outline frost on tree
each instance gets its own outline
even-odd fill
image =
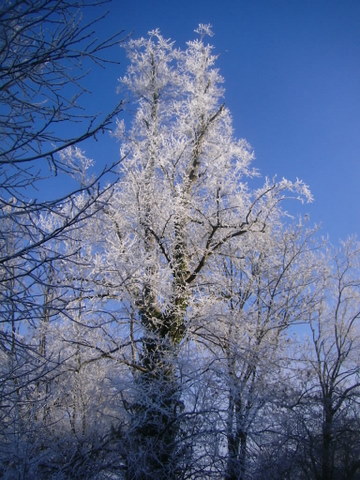
[[[251,191],[245,180],[255,174],[250,165],[254,155],[246,141],[234,138],[230,113],[223,102],[223,80],[215,66],[216,57],[211,46],[204,42],[205,35],[211,34],[210,27],[200,25],[197,31],[199,39],[187,43],[184,49],[175,48],[174,43],[163,38],[158,30],[151,31],[148,37],[130,41],[127,46],[130,63],[125,76],[120,79],[120,88],[127,91],[136,109],[131,127],[127,128],[119,121],[116,134],[121,141],[122,177],[113,195],[101,228],[107,235],[102,239],[103,253],[97,255],[94,271],[107,294],[121,302],[128,314],[127,334],[130,346],[126,363],[132,367],[135,380],[132,394],[127,402],[130,419],[126,460],[127,479],[159,479],[180,478],[182,463],[187,454],[178,442],[184,405],[177,363],[179,353],[205,298],[209,306],[207,286],[211,280],[215,257],[224,254],[224,247],[233,242],[237,244],[246,235],[262,235],[270,222],[277,221],[280,215],[279,202],[290,192],[302,198],[311,198],[307,188],[299,181],[294,183],[284,180],[278,183],[266,182],[260,190]]]
[[[144,38],[128,42],[129,66],[118,87],[128,99],[129,126],[119,121],[116,132],[121,143],[120,182],[100,188],[97,183],[109,169],[89,181],[87,170],[91,162],[76,145],[62,150],[57,165],[71,172],[81,189],[59,202],[42,204],[40,210],[13,197],[5,205],[1,247],[4,255],[2,261],[0,372],[0,478],[88,479],[113,478],[125,480],[193,480],[298,479],[347,480],[359,477],[359,317],[359,242],[350,239],[337,253],[311,237],[316,231],[282,218],[281,201],[290,196],[309,201],[309,191],[300,181],[266,181],[260,189],[251,188],[253,154],[247,142],[234,137],[230,114],[223,101],[222,79],[215,66],[216,57],[205,38],[212,35],[209,25],[197,28],[198,39],[179,49],[156,30]]]

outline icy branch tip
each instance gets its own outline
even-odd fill
[[[214,36],[214,34],[211,27],[213,26],[210,24],[199,24],[198,28],[194,30],[197,34],[198,33],[201,37],[202,38],[206,36],[210,36],[210,37]]]

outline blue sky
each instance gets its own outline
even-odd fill
[[[113,0],[112,4],[105,6],[111,13],[102,23],[101,34],[108,34],[120,28],[135,38],[144,35],[151,29],[159,28],[164,36],[172,38],[180,47],[195,35],[193,31],[199,23],[211,23],[215,34],[211,40],[219,57],[218,65],[225,80],[225,102],[232,112],[236,137],[245,137],[255,150],[256,158],[254,165],[264,175],[303,179],[311,188],[316,202],[302,207],[300,212],[309,214],[312,222],[322,224],[322,233],[329,234],[333,243],[354,233],[360,236],[359,184],[360,180],[360,0],[237,0],[188,0],[176,1],[152,0]],[[123,50],[115,48],[112,53],[121,62],[89,78],[93,93],[90,98],[97,109],[105,109],[116,101],[116,81],[126,70],[126,61]],[[118,153],[118,146],[109,137],[101,137],[99,142],[87,152],[100,164],[109,163]],[[294,204],[294,212],[299,210]]]

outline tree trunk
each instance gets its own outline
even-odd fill
[[[246,432],[241,431],[237,431],[235,435],[228,435],[228,456],[226,472],[225,476],[225,480],[243,480],[245,477],[246,464],[245,466],[246,456],[247,436]]]
[[[331,400],[325,397],[324,402],[324,418],[322,430],[322,454],[321,469],[322,467],[321,476],[321,480],[333,480],[333,469],[332,446],[332,429],[333,417],[331,409]]]
[[[176,368],[174,363],[176,342],[172,339],[170,333],[176,318],[163,318],[157,331],[148,331],[143,341],[143,351],[141,361],[141,370],[137,375],[136,384],[138,396],[132,410],[132,419],[130,431],[130,439],[128,455],[126,480],[168,480],[180,478],[179,473],[179,455],[177,441],[177,436],[179,428],[179,420],[178,415],[181,404],[180,400],[181,390],[176,374]]]

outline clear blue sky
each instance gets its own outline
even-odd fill
[[[172,38],[180,46],[194,37],[193,31],[199,23],[212,23],[215,35],[211,40],[219,57],[218,65],[225,80],[225,102],[232,112],[236,136],[246,138],[255,150],[255,165],[263,175],[302,179],[310,186],[315,198],[313,206],[305,205],[301,211],[310,214],[312,222],[322,223],[323,233],[329,233],[333,242],[352,233],[360,234],[359,184],[360,180],[360,0],[184,0],[180,1],[151,0],[113,0],[108,18],[103,21],[101,34],[110,33],[121,28],[134,37],[145,35],[148,30],[159,28],[164,36]],[[116,100],[116,79],[124,73],[126,66],[124,52],[120,49],[112,51],[122,62],[90,79],[93,91],[91,99],[99,108],[105,108]],[[100,163],[107,162],[117,155],[118,147],[112,140],[102,137],[94,150],[87,152]]]

